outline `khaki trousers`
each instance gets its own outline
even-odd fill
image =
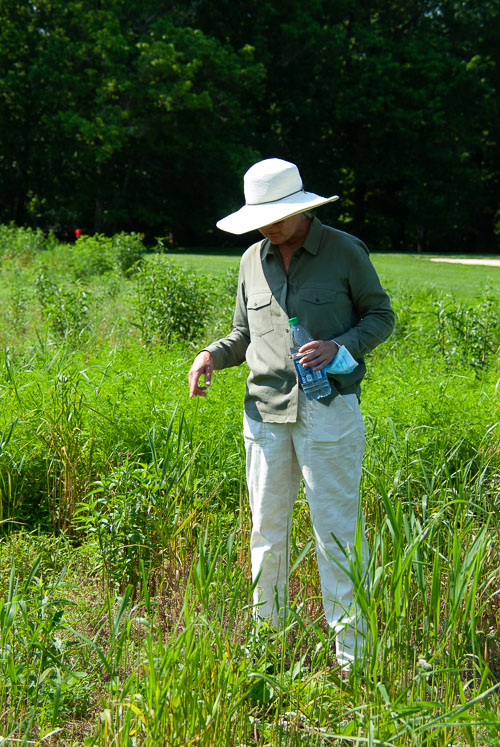
[[[354,547],[358,530],[361,540],[363,569],[366,564],[368,549],[364,532],[364,521],[359,506],[359,488],[365,443],[365,428],[356,395],[337,396],[327,406],[316,401],[309,401],[300,389],[297,421],[293,423],[270,423],[258,422],[244,415],[244,432],[247,460],[247,480],[252,518],[251,553],[252,577],[257,582],[254,595],[255,615],[262,618],[269,618],[277,627],[281,609],[286,604],[292,510],[303,477],[313,526],[325,617],[328,624],[336,633],[337,660],[341,666],[348,666],[363,648],[364,627],[354,607],[352,582],[344,570],[348,563],[334,536],[343,547]]]

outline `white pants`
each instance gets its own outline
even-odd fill
[[[252,518],[251,555],[253,581],[258,580],[254,596],[256,616],[270,619],[278,626],[279,610],[286,602],[292,510],[303,476],[316,543],[316,550],[326,622],[334,629],[337,639],[337,659],[342,666],[348,666],[363,647],[364,627],[354,608],[352,582],[342,567],[347,567],[346,558],[334,537],[344,546],[354,548],[358,529],[361,539],[363,568],[366,563],[368,549],[365,537],[363,517],[359,507],[359,488],[365,443],[365,428],[356,395],[337,396],[327,406],[316,401],[309,401],[300,390],[297,423],[265,423],[256,421],[245,415],[244,432],[247,460],[247,480]]]

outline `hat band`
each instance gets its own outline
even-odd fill
[[[246,202],[246,205],[256,206],[257,205],[268,205],[279,202],[289,197],[299,193],[302,192],[306,193],[302,185],[301,189],[295,191],[287,195],[285,195],[281,197],[271,201],[261,202]]]

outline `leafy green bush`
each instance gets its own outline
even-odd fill
[[[99,233],[92,236],[81,236],[71,248],[73,271],[76,278],[86,278],[115,271],[128,275],[141,259],[146,249],[139,234],[135,233],[120,233],[113,236],[105,236]]]
[[[74,273],[77,278],[85,278],[113,271],[118,271],[127,275],[140,260],[145,252],[145,247],[139,234],[133,234],[121,233],[110,237],[99,234],[92,236],[83,235],[79,238],[71,249]]]
[[[212,299],[212,290],[210,282],[206,277],[174,264],[162,257],[155,257],[149,264],[138,272],[138,289],[135,301],[136,325],[140,330],[144,341],[149,343],[156,339],[169,344],[177,340],[192,341],[199,337],[208,324]]]
[[[75,243],[71,249],[71,253],[73,262],[74,273],[77,278],[86,278],[95,275],[100,275],[112,271],[115,266],[115,258],[113,250],[112,239],[101,235],[89,236],[83,234]]]
[[[485,296],[480,303],[473,304],[467,303],[456,303],[450,296],[435,300],[434,307],[438,329],[438,333],[435,345],[448,362],[454,365],[469,365],[474,368],[483,368],[492,358],[499,348],[499,338],[498,299],[492,296]]]
[[[211,324],[208,331],[210,339],[217,339],[228,334],[232,327],[232,323],[238,282],[238,268],[233,268],[228,270],[219,278],[211,280],[212,290],[213,295],[212,298],[213,310],[211,316]]]
[[[88,704],[81,701],[82,694],[81,681],[87,675],[83,672],[74,671],[75,654],[80,646],[72,634],[66,613],[71,604],[62,594],[64,587],[64,572],[47,582],[39,575],[40,557],[35,562],[27,579],[22,586],[18,583],[14,562],[11,571],[8,590],[4,598],[0,598],[0,632],[2,644],[2,655],[0,659],[0,691],[3,705],[8,707],[12,721],[8,726],[16,728],[27,708],[38,709],[41,720],[54,725],[77,709],[86,709]]]
[[[85,328],[88,309],[88,294],[79,282],[67,287],[58,284],[51,278],[40,271],[35,279],[35,291],[42,310],[42,315],[50,330],[59,337],[80,333]]]
[[[162,458],[156,456],[156,441],[154,429],[149,435],[152,463],[139,462],[125,454],[114,470],[97,481],[95,487],[80,503],[76,512],[76,521],[84,535],[96,539],[101,553],[103,574],[108,581],[117,585],[123,590],[128,584],[137,585],[142,577],[142,568],[146,567],[150,575],[168,562],[172,545],[182,531],[184,538],[188,528],[194,523],[199,509],[199,493],[202,486],[200,482],[190,484],[188,471],[194,462],[196,451],[189,442],[183,443],[182,422],[175,437],[172,430],[175,412],[165,436]]]
[[[5,257],[20,257],[31,258],[38,252],[47,248],[53,244],[55,240],[52,233],[47,239],[40,229],[25,228],[11,224],[7,225],[0,225],[0,256]]]
[[[123,273],[128,274],[141,260],[146,250],[140,235],[136,233],[122,233],[112,236],[114,257],[118,267]]]

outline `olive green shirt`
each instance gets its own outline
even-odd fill
[[[238,365],[246,360],[250,368],[245,399],[245,412],[253,419],[266,422],[296,422],[299,384],[295,368],[290,355],[290,334],[288,319],[295,316],[316,340],[333,340],[347,348],[360,365],[349,375],[329,375],[333,394],[318,401],[327,405],[337,394],[355,393],[360,397],[360,383],[366,371],[363,357],[389,336],[394,328],[394,316],[389,299],[382,287],[362,241],[346,233],[323,225],[315,217],[303,245],[293,254],[287,276],[278,248],[265,239],[254,244],[244,253],[241,260],[233,328],[230,334],[205,348],[212,354],[216,370]]]

